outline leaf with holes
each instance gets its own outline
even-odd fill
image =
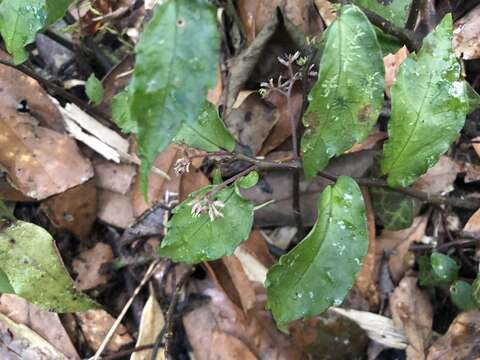
[[[390,137],[384,146],[384,154],[381,164],[383,174],[388,176],[387,180],[390,186],[397,187],[405,187],[411,184],[437,162],[441,155],[447,151],[450,145],[457,137],[464,124],[469,107],[467,99],[465,83],[460,78],[460,66],[452,50],[452,15],[447,15],[432,33],[424,39],[423,46],[419,53],[411,55],[402,63],[391,91],[392,111],[388,129]]]
[[[383,103],[384,75],[383,56],[374,29],[364,14],[358,7],[349,5],[343,7],[337,19],[330,26],[324,36],[322,43],[323,51],[319,71],[319,79],[313,88],[309,96],[310,104],[303,121],[307,129],[302,140],[302,150],[304,166],[306,175],[311,177],[326,166],[329,159],[346,151],[355,143],[360,142],[366,138],[377,119]]]
[[[194,263],[215,260],[227,255],[231,255],[237,246],[248,238],[253,224],[253,204],[240,195],[237,183],[211,194],[215,190],[215,186],[209,186],[191,194],[187,199],[174,209],[172,218],[168,226],[168,231],[161,244],[159,251],[160,256],[168,257],[176,262]],[[215,210],[221,214],[215,214]]]
[[[30,223],[18,221],[0,231],[0,266],[10,283],[11,287],[16,294],[35,304],[51,311],[62,312],[71,312],[84,311],[98,306],[95,302],[74,289],[72,280],[63,265],[51,236],[45,229]]]
[[[214,105],[209,102],[206,102],[203,110],[195,123],[191,124],[184,124],[177,135],[175,137],[174,141],[178,143],[184,143],[192,147],[209,152],[218,151],[222,149],[233,151],[235,147],[235,141],[233,137],[228,131],[220,118]]]
[[[268,306],[272,311],[276,321],[280,324],[301,318],[314,316],[324,311],[332,305],[340,305],[348,291],[352,287],[357,273],[361,268],[362,261],[367,251],[368,245],[367,225],[364,202],[360,189],[353,179],[341,176],[334,187],[328,186],[323,192],[318,202],[318,218],[311,232],[291,251],[280,258],[279,263],[275,265],[269,270],[266,283],[268,295]]]
[[[138,142],[140,156],[142,160],[141,173],[142,192],[146,195],[148,173],[155,158],[170,142],[184,123],[192,124],[198,117],[204,104],[208,89],[215,85],[217,76],[217,62],[219,47],[219,34],[215,11],[207,0],[169,0],[158,7],[153,17],[146,27],[136,49],[136,65],[129,89],[130,97],[130,112],[131,120],[138,125]]]
[[[24,48],[27,45],[34,42],[37,32],[61,18],[72,1],[60,0],[31,0],[27,1],[23,0],[3,0],[0,4],[0,32],[6,45],[8,52],[12,54],[14,63],[17,64],[24,62],[27,58],[27,54]]]

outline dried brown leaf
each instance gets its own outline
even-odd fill
[[[480,234],[480,209],[479,209],[471,216],[465,225],[463,229],[466,232],[476,233]]]
[[[143,309],[139,329],[139,333],[136,347],[138,347],[155,343],[157,337],[165,324],[164,316],[153,292],[149,297]],[[132,354],[130,360],[152,360],[152,350],[145,350],[147,351],[136,352]],[[165,359],[164,349],[160,348],[156,358],[156,360],[161,360]]]
[[[41,208],[46,214],[54,226],[59,229],[66,230],[71,232],[81,239],[86,239],[90,233],[97,216],[97,190],[93,180],[90,180],[85,183],[70,189],[60,194],[53,196],[42,202]]]
[[[455,360],[478,359],[480,356],[480,348],[478,340],[480,336],[480,311],[470,311],[458,315],[450,326],[446,334],[436,341],[430,348],[427,355],[427,360]]]
[[[428,216],[422,216],[414,219],[413,223],[409,228],[397,231],[383,230],[378,240],[381,244],[382,248],[389,252],[390,252],[389,268],[392,278],[397,282],[401,279],[406,270],[413,265],[409,260],[408,253],[410,246],[413,242],[419,242],[425,234],[428,221]]]
[[[123,195],[127,194],[131,187],[137,172],[135,166],[126,164],[119,164],[97,157],[93,162],[95,173],[95,182],[97,186],[102,189],[112,191]]]
[[[388,97],[390,97],[390,90],[395,80],[398,71],[401,65],[407,57],[409,53],[407,48],[404,46],[394,54],[389,54],[384,57],[385,75],[385,91]]]
[[[84,336],[89,346],[95,351],[99,348],[102,342],[115,321],[115,320],[110,314],[103,310],[89,310],[82,313],[76,313],[75,315]],[[106,348],[106,351],[113,352],[119,351],[121,347],[130,344],[133,340],[124,326],[121,323]]]
[[[390,298],[390,307],[395,325],[405,331],[409,344],[407,348],[407,353],[408,359],[417,360],[425,359],[425,352],[429,345],[432,337],[433,309],[427,294],[417,287],[417,279],[413,277],[404,277],[401,281]]]
[[[105,190],[98,190],[98,218],[111,225],[124,229],[128,228],[135,220],[130,193],[126,195],[123,195],[118,193]]]
[[[100,285],[106,284],[108,280],[107,276],[101,272],[102,266],[108,262],[113,260],[114,256],[111,247],[107,244],[99,242],[94,247],[79,254],[73,261],[73,269],[78,275],[75,281],[75,287],[82,291],[92,289]]]
[[[478,41],[480,36],[480,6],[477,6],[466,15],[455,22],[453,45],[456,55],[466,60],[479,59],[480,57],[480,42]]]
[[[452,191],[454,182],[461,169],[457,163],[447,156],[442,156],[436,164],[436,165],[429,169],[414,185],[415,188],[433,195]]]
[[[80,359],[80,358],[71,340],[56,313],[46,311],[41,309],[18,296],[9,294],[3,294],[0,299],[0,312],[18,324],[22,324],[35,332],[63,354],[70,359]]]

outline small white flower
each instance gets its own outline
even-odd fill
[[[191,213],[194,218],[198,218],[200,216],[204,213],[207,213],[209,217],[211,222],[220,217],[224,217],[223,213],[220,211],[225,205],[221,200],[212,201],[206,197],[202,199],[197,199],[187,204],[192,207]]]
[[[191,163],[189,159],[184,157],[177,160],[174,166],[174,170],[177,176],[184,174],[189,172],[189,168]]]

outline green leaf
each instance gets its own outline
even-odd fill
[[[184,143],[192,147],[209,152],[218,151],[222,149],[233,151],[235,147],[235,141],[233,137],[228,131],[219,116],[216,108],[214,105],[207,101],[202,112],[195,123],[191,124],[184,124],[175,138],[174,141],[178,143]]]
[[[240,195],[235,184],[208,196],[211,201],[220,201],[224,204],[223,208],[217,207],[223,216],[215,218],[212,222],[207,210],[196,217],[192,214],[192,207],[197,203],[205,204],[205,197],[216,186],[208,186],[195,193],[190,194],[189,198],[183,202],[173,210],[173,215],[168,227],[168,231],[161,244],[159,251],[160,256],[165,256],[176,262],[195,263],[214,260],[232,254],[236,247],[248,238],[253,224],[253,204]]]
[[[140,156],[142,160],[141,173],[141,184],[143,193],[146,194],[148,173],[155,158],[170,142],[184,123],[194,123],[201,111],[209,88],[214,86],[216,81],[219,45],[219,35],[215,10],[206,0],[169,0],[158,7],[153,17],[146,27],[136,49],[136,64],[130,88],[130,112],[132,121],[138,125],[138,138]]]
[[[3,293],[10,294],[14,293],[14,290],[11,285],[9,281],[7,276],[4,271],[0,269],[0,293],[5,294]]]
[[[421,286],[432,285],[448,285],[454,282],[458,277],[458,272],[460,268],[454,260],[448,256],[434,251],[429,258],[425,256],[420,258],[419,259],[420,274],[419,278]]]
[[[419,201],[414,198],[386,189],[373,187],[369,189],[372,199],[373,206],[375,211],[376,223],[381,225],[388,230],[398,230],[407,228],[411,226],[414,218],[418,212],[419,208]]]
[[[236,181],[236,185],[241,188],[246,189],[248,189],[254,186],[258,183],[259,177],[259,176],[258,172],[254,171],[253,171],[248,174],[249,175],[244,176]]]
[[[384,79],[384,69],[382,53],[373,27],[360,9],[355,6],[344,6],[336,20],[332,23],[326,32],[322,41],[323,52],[319,70],[319,79],[309,95],[310,104],[303,121],[307,129],[302,140],[303,161],[306,175],[312,177],[327,165],[329,159],[336,155],[340,155],[347,150],[354,144],[366,138],[377,119],[383,103]]]
[[[479,307],[480,309],[480,277],[478,274],[477,277],[474,281],[472,285],[472,296],[474,301],[478,308]]]
[[[74,289],[72,280],[65,269],[59,256],[53,240],[50,234],[42,228],[33,224],[20,221],[4,229],[0,234],[0,267],[5,273],[15,293],[33,303],[45,309],[58,312],[72,312],[83,311],[99,306],[86,296],[78,292]]]
[[[468,108],[467,113],[468,114],[472,112],[480,107],[480,96],[470,84],[466,81],[464,81],[465,86],[465,90],[468,104]]]
[[[452,50],[452,20],[451,15],[447,15],[432,33],[425,38],[423,46],[418,55],[410,55],[401,66],[391,91],[392,111],[389,123],[389,138],[384,147],[384,156],[381,162],[382,174],[388,175],[387,180],[392,187],[406,187],[411,184],[437,162],[440,156],[447,151],[451,143],[455,140],[463,126],[468,108],[466,99],[464,83],[460,79],[460,66]]]
[[[44,28],[62,17],[71,2],[64,0],[59,1],[55,0],[2,0],[0,4],[0,31],[6,46],[7,50],[13,57],[14,64],[19,64],[23,62],[27,59],[27,54],[24,47],[34,41],[37,33]]]
[[[412,0],[354,0],[352,2],[359,6],[367,9],[383,17],[394,24],[399,27],[404,27],[409,13],[410,5]]]
[[[450,292],[451,298],[454,304],[463,311],[467,311],[477,309],[477,307],[473,299],[472,289],[472,285],[462,280],[458,280],[452,284],[450,288]]]
[[[92,73],[85,84],[85,91],[89,99],[93,104],[98,105],[103,101],[104,95],[104,91],[103,86],[100,80],[96,78],[97,77],[93,74]]]
[[[112,99],[112,117],[114,121],[117,125],[125,133],[137,133],[137,123],[132,120],[130,114],[129,94],[128,91],[122,91],[114,96]]]
[[[340,305],[348,291],[354,283],[356,274],[361,268],[362,261],[367,251],[368,245],[367,226],[364,202],[360,189],[353,179],[343,176],[338,178],[335,187],[328,186],[323,192],[318,203],[318,218],[311,232],[292,250],[287,254],[281,257],[278,264],[274,265],[268,272],[266,284],[268,295],[268,307],[272,310],[275,320],[280,324],[297,319],[317,315],[333,305]]]

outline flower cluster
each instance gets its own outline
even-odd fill
[[[200,216],[204,213],[208,213],[209,218],[212,222],[216,219],[224,216],[220,210],[226,205],[220,200],[212,200],[207,197],[199,199],[198,198],[187,204],[190,206],[192,206],[191,215],[196,218]]]
[[[188,158],[184,157],[177,160],[174,166],[174,170],[177,176],[184,174],[189,172],[189,169],[191,162]]]

